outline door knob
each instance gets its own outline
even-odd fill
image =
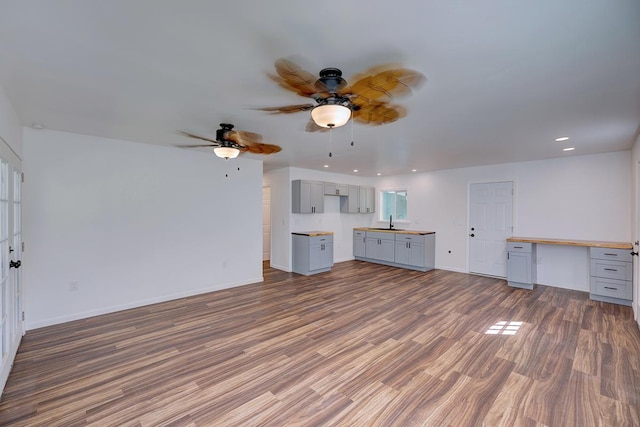
[[[10,268],[19,268],[21,265],[21,260],[15,261],[11,260],[10,263]]]
[[[475,237],[475,235],[476,234],[472,233],[468,236],[473,237]]]

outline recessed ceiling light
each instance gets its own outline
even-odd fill
[[[328,168],[330,166],[326,164],[325,163],[324,168]]]
[[[417,170],[416,169],[412,169],[412,172],[417,172]]]
[[[381,176],[381,173],[377,173],[377,176]]]
[[[566,147],[568,148],[563,148],[563,151],[571,151],[575,150],[575,147]]]
[[[565,141],[569,139],[569,137],[563,136],[565,137],[560,137],[555,139],[556,142],[560,142]]]
[[[353,172],[356,173],[359,171],[356,169],[354,169]]]

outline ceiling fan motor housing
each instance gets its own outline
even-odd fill
[[[320,71],[319,75],[320,77],[314,86],[321,91],[327,91],[331,93],[335,93],[340,90],[347,86],[346,80],[342,78],[342,71],[337,68],[325,68]]]
[[[216,131],[216,140],[219,142],[227,141],[228,139],[226,136],[227,132],[231,131],[234,127],[234,125],[232,124],[224,123],[220,123],[221,128]]]

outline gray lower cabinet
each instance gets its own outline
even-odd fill
[[[304,275],[309,275],[329,271],[333,265],[333,235],[313,235],[293,233],[292,238],[293,262],[293,272]]]
[[[354,230],[354,259],[421,271],[428,271],[435,268],[435,233],[416,234]]]
[[[611,249],[596,247],[589,247],[590,263],[590,299],[595,300],[631,306],[633,297],[633,265],[632,256],[630,250],[622,249]]]
[[[395,258],[395,241],[394,234],[381,232],[367,232],[365,252],[367,258],[374,260],[390,262],[394,262]]]
[[[366,231],[354,230],[353,237],[353,249],[354,257],[365,257],[366,253]]]
[[[395,262],[400,264],[411,265],[419,267],[425,267],[425,243],[424,245],[425,236],[421,235],[411,235],[395,234],[395,243],[396,247],[395,252]]]
[[[533,289],[534,285],[537,280],[536,275],[536,268],[534,268],[536,260],[536,246],[531,243],[507,242],[507,281],[509,286],[527,289]]]

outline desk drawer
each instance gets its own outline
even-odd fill
[[[591,259],[590,268],[590,275],[602,278],[607,278],[621,280],[632,280],[632,263],[628,262],[624,262],[598,259]]]
[[[606,279],[594,277],[591,277],[591,293],[602,296],[623,299],[632,300],[632,282],[612,279]]]
[[[627,249],[613,249],[594,247],[590,247],[590,257],[598,259],[619,261],[632,262],[631,250]]]
[[[316,244],[326,244],[333,243],[333,235],[320,235],[318,236],[311,236],[309,240],[309,244],[311,245]]]
[[[512,242],[507,242],[507,251],[510,252],[518,252],[531,253],[532,251],[532,243]]]

